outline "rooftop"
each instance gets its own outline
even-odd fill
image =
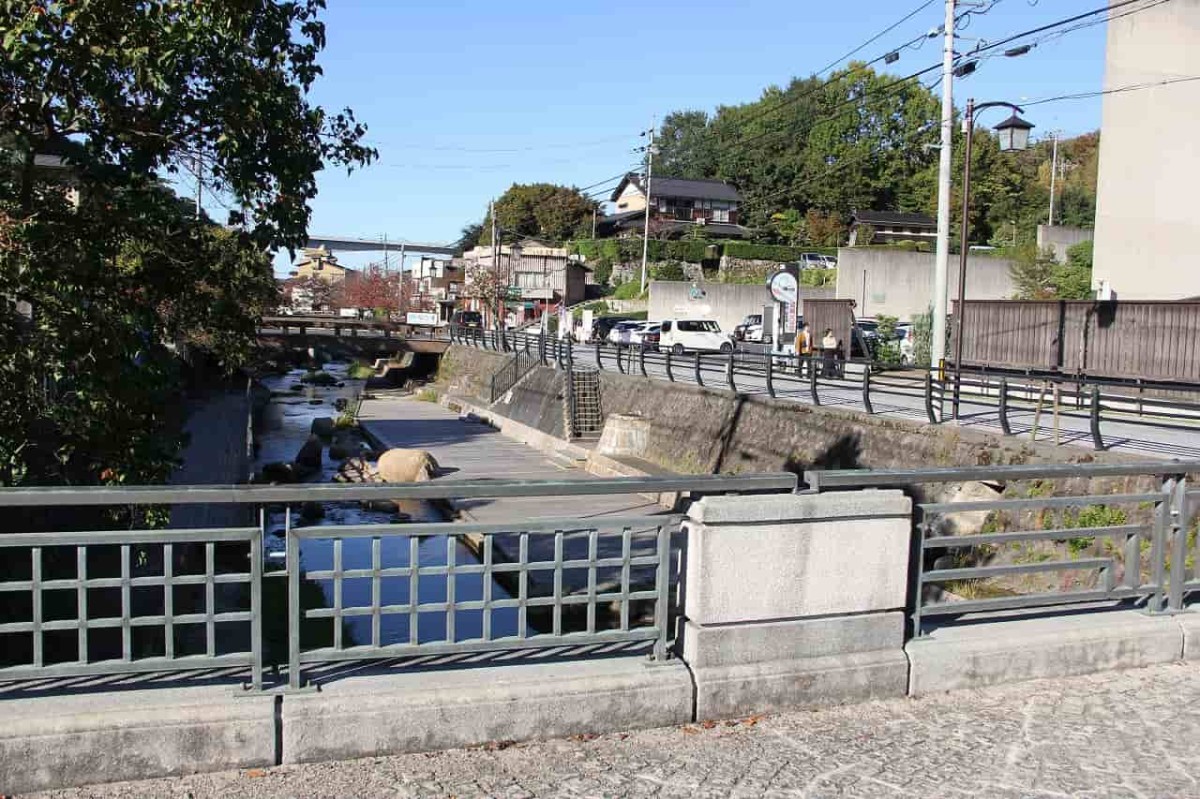
[[[895,225],[911,227],[924,227],[936,228],[936,220],[931,217],[921,214],[884,211],[853,211],[851,220],[856,223],[877,225]]]
[[[702,199],[740,202],[742,198],[739,192],[730,184],[720,180],[702,179],[689,179],[670,177],[653,177],[651,183],[651,194],[656,197],[676,197],[686,199]],[[628,185],[633,185],[644,194],[645,190],[641,176],[634,173],[628,173],[614,191],[610,199],[615,202]]]

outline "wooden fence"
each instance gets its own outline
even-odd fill
[[[1110,301],[1032,301],[998,300],[965,302],[962,363],[966,367],[1031,370],[1103,378],[1136,379],[1177,382],[1200,382],[1200,301]],[[957,323],[951,325],[952,336],[957,336]],[[956,352],[953,339],[950,354]]]

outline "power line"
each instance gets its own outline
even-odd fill
[[[831,69],[838,64],[849,59],[859,52],[894,30],[939,0],[928,0],[888,27],[876,34],[868,40],[814,73],[820,75]],[[923,35],[919,37],[922,41],[927,36]],[[900,47],[908,46],[907,44]]]
[[[1111,89],[1054,96],[1020,103],[1023,107],[1027,107],[1056,102],[1091,98],[1109,95],[1143,90],[1180,83],[1192,82],[1200,80],[1200,76],[1184,76],[1158,81],[1127,85]]]

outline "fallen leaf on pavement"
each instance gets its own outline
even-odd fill
[[[261,768],[251,768],[244,773],[247,778],[258,778],[265,777],[267,774],[266,770]]]

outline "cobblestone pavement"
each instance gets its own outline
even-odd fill
[[[848,707],[605,736],[195,776],[112,785],[47,794],[56,797],[415,797],[536,796],[773,797],[777,796],[900,797],[1200,797],[1200,670],[1195,663],[1171,665],[1064,680],[1048,680],[913,700],[883,701]]]

